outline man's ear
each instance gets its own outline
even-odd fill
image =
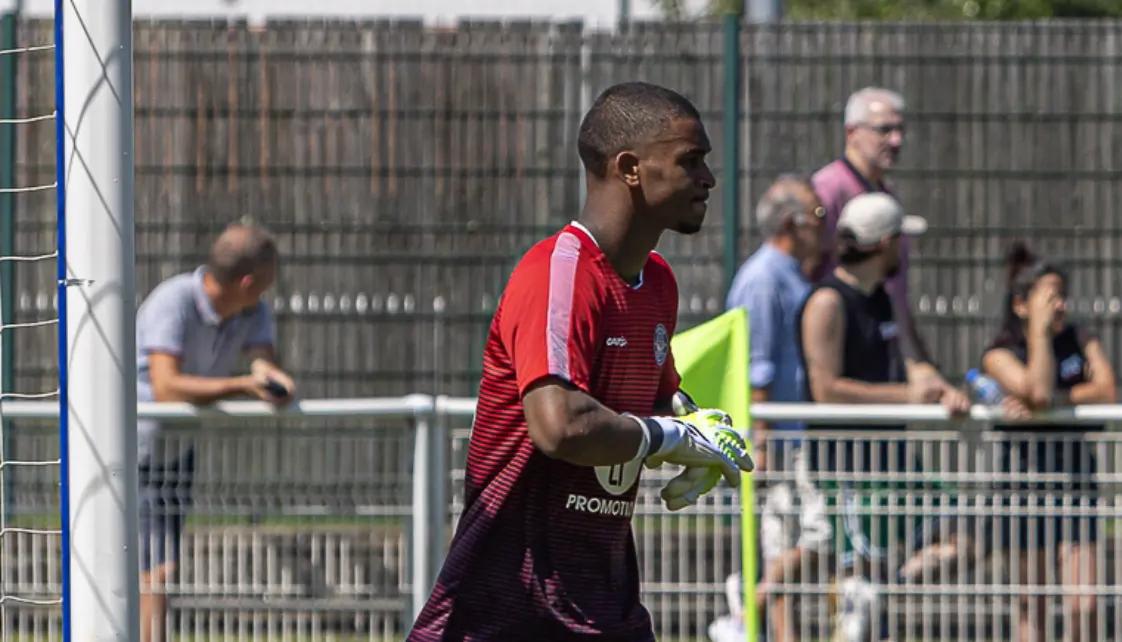
[[[255,283],[255,277],[251,274],[246,274],[239,279],[239,285],[243,290],[247,290],[251,288]]]
[[[639,187],[640,183],[639,158],[634,152],[628,151],[624,151],[615,155],[612,161],[615,170],[619,177],[628,187],[635,188]]]

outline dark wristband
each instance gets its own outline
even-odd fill
[[[645,416],[642,420],[648,428],[650,442],[649,440],[648,454],[655,454],[659,452],[664,441],[664,431],[659,422],[652,418]]]

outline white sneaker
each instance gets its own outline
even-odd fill
[[[861,577],[855,576],[843,579],[839,585],[839,607],[834,638],[835,642],[862,642],[868,639],[871,628],[871,617],[874,612],[878,597],[876,586]]]

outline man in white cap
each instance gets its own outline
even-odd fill
[[[814,288],[804,307],[799,324],[810,399],[820,402],[845,403],[942,403],[953,412],[965,411],[968,401],[964,394],[948,384],[930,364],[902,355],[894,311],[884,287],[884,282],[899,271],[901,263],[901,236],[921,236],[927,229],[927,222],[919,216],[905,215],[899,203],[888,194],[876,192],[858,195],[845,206],[838,221],[837,242],[838,266]]]
[[[858,195],[845,205],[838,220],[837,239],[838,266],[811,291],[798,323],[810,401],[831,403],[940,403],[955,416],[969,411],[969,400],[962,392],[948,384],[931,365],[903,353],[894,308],[883,284],[901,269],[901,237],[922,235],[928,227],[924,218],[906,215],[898,202],[888,194],[877,192]],[[903,472],[910,469],[903,440],[827,439],[814,437],[814,429],[869,431],[870,425],[808,425],[808,467],[821,475],[821,490],[833,508],[832,540],[850,579],[840,584],[856,595],[874,594],[862,575],[881,576],[890,571],[886,564],[888,550],[900,546],[915,521],[901,515],[891,498],[905,495],[884,482],[832,483],[829,478]],[[862,640],[875,631],[866,617],[873,609],[863,607],[839,616],[844,629],[863,631]],[[865,603],[843,594],[840,604]],[[884,617],[879,624],[881,639],[888,634]],[[904,425],[876,427],[904,430]]]

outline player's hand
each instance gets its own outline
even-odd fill
[[[688,467],[716,468],[734,487],[739,483],[739,471],[751,472],[753,465],[743,440],[730,425],[727,414],[720,411],[702,410],[682,418],[652,417],[641,419],[652,433],[659,432],[661,444],[646,457],[647,467],[656,467],[665,462]]]
[[[742,472],[752,472],[755,468],[748,446],[744,439],[734,427],[731,416],[722,410],[716,409],[699,409],[682,418],[687,422],[694,425],[731,460]]]
[[[663,487],[660,494],[666,508],[671,511],[676,511],[696,503],[699,498],[713,489],[719,481],[723,473],[718,467],[706,466],[704,467],[687,467]],[[717,427],[731,427],[732,422],[727,413],[718,410],[702,411],[691,397],[683,390],[678,390],[672,398],[672,406],[675,417],[685,417],[686,423],[693,423],[712,441]],[[742,456],[747,457],[746,446],[741,443]],[[749,457],[748,465],[753,468],[757,468]]]
[[[696,503],[699,498],[707,493],[715,487],[721,477],[721,473],[713,467],[687,467],[678,475],[671,479],[661,491],[660,496],[666,508],[671,511],[676,511]]]
[[[721,410],[700,410],[684,418],[689,422],[697,426],[701,432],[721,449],[724,454],[734,461],[739,469],[748,472],[755,469],[754,463],[748,454],[747,445],[732,426],[731,418]],[[723,473],[719,468],[711,466],[688,467],[665,486],[659,494],[668,510],[675,511],[694,504],[717,485]]]

